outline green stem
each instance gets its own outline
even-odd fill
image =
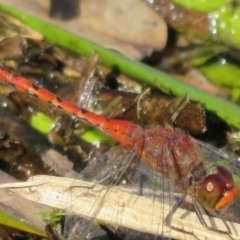
[[[100,46],[85,39],[65,31],[49,23],[43,21],[35,17],[12,8],[3,4],[0,4],[0,8],[4,11],[14,16],[43,35],[47,40],[65,48],[88,57],[92,55],[95,51],[100,54],[100,63],[104,64],[105,66],[118,68],[122,73],[139,81],[159,89],[167,93],[179,96],[188,93],[191,99],[203,103],[204,107],[226,121],[231,125],[239,129],[240,129],[240,107],[223,99],[205,92],[178,80],[158,70],[154,69],[139,62],[133,61],[118,53]]]

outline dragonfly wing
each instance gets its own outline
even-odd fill
[[[64,233],[64,235],[65,239],[70,240],[89,239],[98,239],[107,240],[109,239],[107,235],[106,237],[106,232],[97,224],[92,224],[92,220],[91,219],[87,219],[83,217],[76,215],[65,216]],[[79,226],[83,226],[83,228],[86,226],[90,226],[87,234],[84,238],[82,235],[83,233],[81,232],[85,229],[80,229],[82,228]]]
[[[116,147],[112,148],[108,151],[92,162],[91,162],[89,166],[82,171],[79,176],[79,178],[85,180],[90,181],[96,183],[100,183],[106,185],[107,185],[107,182],[120,173],[125,170],[128,166],[130,162],[136,154],[135,152],[128,151],[124,149],[119,146],[120,147]]]
[[[227,151],[226,151],[223,149],[216,148],[216,147],[202,141],[194,139],[195,142],[200,146],[202,151],[204,155],[205,160],[209,163],[211,163],[215,164],[216,162],[216,160],[221,159],[226,160],[226,164],[228,161],[228,165],[232,167],[234,172],[235,171],[238,174],[240,174],[240,164],[238,160],[239,157],[233,152]]]
[[[165,217],[170,213],[175,202],[174,197],[175,183],[167,179],[162,176],[151,171],[148,167],[143,160],[142,160],[130,165],[128,171],[127,178],[129,183],[127,186],[132,188],[131,192],[147,198],[151,199],[152,203],[151,206],[143,206],[143,211],[151,211],[153,218],[143,224],[147,225],[150,232],[156,232],[156,230],[150,229],[156,227],[156,222],[152,222],[152,219],[159,219],[159,223],[157,223],[158,229],[158,234],[156,235],[147,234],[147,233],[142,234],[140,238],[145,240],[150,239],[160,239],[160,237],[166,239],[170,239],[170,233],[171,229],[165,223]],[[171,162],[169,158],[172,158],[171,149],[163,147],[163,148],[156,150],[161,162],[161,166],[168,168],[169,173],[174,175],[174,168],[171,167],[169,163]],[[126,239],[139,239],[139,232],[129,229],[127,229],[127,235]],[[169,217],[171,223],[171,214]]]
[[[103,196],[101,204],[98,206],[96,205],[100,203],[93,204],[92,209],[95,209],[93,214],[85,221],[81,220],[80,225],[76,222],[71,224],[74,230],[69,236],[69,239],[74,239],[74,236],[84,236],[89,235],[90,228],[101,209],[103,204],[107,198],[112,186],[117,185],[121,185],[121,191],[122,190],[135,194],[135,198],[136,200],[138,195],[151,199],[151,206],[142,206],[142,212],[145,208],[149,212],[150,210],[153,217],[146,223],[150,232],[157,232],[150,228],[157,224],[152,219],[159,219],[159,223],[157,225],[157,230],[158,234],[151,237],[155,239],[159,236],[163,236],[167,239],[170,234],[171,228],[165,224],[165,219],[168,215],[168,223],[171,224],[171,217],[170,213],[174,204],[174,198],[175,182],[165,178],[160,175],[150,171],[139,155],[134,152],[125,150],[120,147],[116,147],[111,149],[94,162],[80,174],[80,178],[93,182],[93,187],[89,191],[89,196],[93,194],[100,197],[101,192],[95,191],[95,187],[104,184],[108,186],[105,195]],[[174,176],[175,172],[173,164],[174,158],[171,148],[167,145],[157,149],[154,149],[159,157],[159,169],[162,168],[167,169],[169,175]],[[127,239],[132,239],[136,238],[135,231],[128,230]],[[120,184],[122,180],[126,180],[124,185]],[[146,234],[148,240],[150,235]]]
[[[66,220],[67,222],[66,227],[64,230],[64,234],[68,240],[79,239],[84,239],[88,236],[93,234],[91,227],[102,207],[111,190],[111,187],[117,184],[123,175],[125,171],[136,154],[135,152],[127,151],[120,147],[116,147],[110,149],[110,150],[81,172],[79,176],[81,179],[93,182],[93,186],[89,190],[87,194],[90,198],[94,194],[96,199],[102,199],[100,203],[94,203],[91,209],[94,209],[92,214],[87,218],[72,217],[67,217]],[[103,197],[100,191],[95,189],[102,184],[107,185],[107,189]],[[74,180],[72,186],[74,188]],[[72,202],[72,206],[76,203]],[[71,212],[71,208],[67,210]]]

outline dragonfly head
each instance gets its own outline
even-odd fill
[[[219,211],[224,208],[230,205],[234,200],[237,196],[238,192],[238,190],[234,183],[231,172],[227,169],[225,167],[219,166],[218,166],[213,174],[207,175],[202,182],[198,185],[196,195],[196,199],[199,204],[203,207],[209,208],[215,211]]]

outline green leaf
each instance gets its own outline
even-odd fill
[[[41,132],[41,133],[46,134],[50,132],[55,125],[55,120],[54,120],[48,116],[43,113],[39,112],[37,113],[32,115],[29,121],[30,125],[34,128]]]
[[[223,8],[225,9],[220,9],[212,13],[212,19],[215,23],[215,31],[214,38],[215,40],[219,40],[223,42],[227,45],[238,49],[240,48],[240,9],[238,5],[235,9],[230,4],[227,6]]]
[[[11,14],[31,27],[41,33],[51,42],[80,54],[87,56],[89,56],[96,52],[100,53],[100,63],[109,67],[114,67],[119,69],[124,74],[139,81],[164,91],[167,93],[179,96],[188,93],[191,99],[202,102],[206,109],[213,112],[233,126],[240,129],[240,108],[236,105],[218,97],[205,92],[178,80],[162,72],[138,62],[132,60],[116,52],[109,50],[87,40],[65,31],[57,27],[38,19],[35,17],[2,4],[0,4],[1,9]]]
[[[46,236],[45,232],[40,231],[28,225],[23,222],[17,220],[11,216],[1,211],[0,212],[0,224],[1,224],[18,229],[34,234],[46,237]]]
[[[239,88],[240,86],[240,80],[239,82],[240,76],[240,71],[239,66],[233,65],[235,64],[226,63],[224,64],[220,63],[217,63],[209,65],[201,67],[200,68],[200,69],[208,79],[217,85],[222,87],[229,91],[233,88]]]
[[[52,225],[50,226],[56,227],[60,222],[63,216],[67,215],[68,213],[66,211],[62,210],[60,210],[53,208],[51,212],[40,212],[36,214],[36,216],[42,219],[48,223]]]
[[[240,75],[240,70],[238,66],[233,64],[227,63],[223,64],[219,63],[215,63],[215,64],[208,65],[200,67],[200,69],[205,76],[212,82],[226,91],[231,95],[231,100],[239,104],[240,96],[240,81],[239,83]]]
[[[80,133],[80,138],[85,141],[93,144],[98,143],[102,141],[109,142],[111,145],[112,147],[116,142],[116,141],[101,131],[95,128],[91,128],[85,131],[81,134]]]
[[[176,4],[178,4],[186,8],[191,9],[197,10],[203,12],[209,12],[217,9],[224,5],[228,4],[231,0],[174,0],[172,1]]]

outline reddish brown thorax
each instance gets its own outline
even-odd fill
[[[203,162],[203,156],[201,151],[199,147],[189,135],[183,131],[179,129],[166,128],[156,127],[156,128],[145,130],[144,135],[144,144],[142,148],[138,151],[143,159],[149,166],[152,170],[162,174],[163,176],[171,180],[178,181],[187,181],[190,176],[193,169]]]

